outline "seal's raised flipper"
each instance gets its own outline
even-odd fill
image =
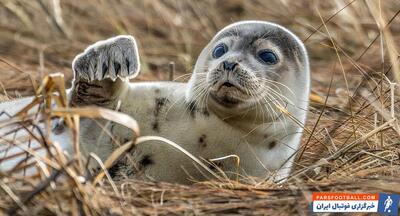
[[[130,36],[121,35],[102,41],[97,42],[89,47],[82,53],[76,56],[72,64],[72,66],[74,73],[74,77],[71,95],[71,105],[75,106],[84,105],[89,105],[108,106],[112,104],[127,84],[129,78],[133,78],[138,74],[140,65],[137,46],[134,38]]]

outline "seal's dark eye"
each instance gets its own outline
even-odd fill
[[[267,50],[263,50],[259,52],[258,51],[258,56],[264,63],[272,65],[278,63],[278,57],[271,51]]]
[[[218,58],[225,54],[227,51],[227,47],[226,45],[222,43],[222,44],[217,45],[214,49],[212,55],[214,58]]]

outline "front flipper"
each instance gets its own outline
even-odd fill
[[[72,65],[74,73],[74,78],[70,102],[72,106],[95,105],[105,107],[112,106],[123,90],[127,87],[129,79],[138,75],[140,65],[138,51],[135,39],[131,36],[118,36],[102,41],[100,41],[90,46],[82,53],[76,56]]]

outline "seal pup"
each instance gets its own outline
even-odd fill
[[[245,181],[253,177],[264,179],[272,177],[277,181],[288,177],[300,142],[306,117],[310,85],[309,64],[306,50],[302,42],[286,28],[272,23],[260,21],[244,21],[229,25],[216,34],[200,54],[191,77],[188,83],[166,82],[151,82],[129,83],[128,79],[137,75],[139,66],[139,58],[134,38],[127,36],[121,36],[96,43],[77,56],[73,62],[74,79],[70,95],[70,102],[72,106],[93,105],[116,109],[133,117],[138,121],[142,136],[154,135],[166,138],[174,142],[195,156],[210,162],[210,168],[221,171],[229,178],[238,177]],[[160,141],[153,140],[136,146],[125,160],[117,164],[110,170],[114,176],[124,176],[180,183],[188,183],[208,178],[211,176],[184,154]],[[108,122],[95,122],[90,119],[83,119],[81,123],[81,143],[84,153],[96,152],[104,161],[117,144],[130,140],[133,135],[126,129],[116,124]],[[241,163],[236,163],[239,158]]]

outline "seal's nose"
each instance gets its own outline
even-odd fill
[[[231,71],[235,70],[234,69],[237,65],[237,63],[235,62],[223,61],[223,66],[224,70]]]

